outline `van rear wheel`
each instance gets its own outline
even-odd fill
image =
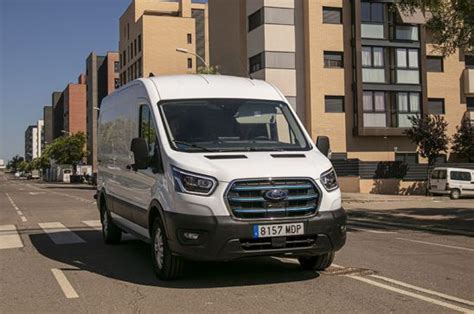
[[[182,275],[183,270],[184,266],[184,262],[181,257],[172,254],[171,250],[169,249],[168,242],[161,218],[157,217],[153,224],[152,242],[151,249],[152,253],[154,270],[156,275],[159,279],[166,280],[170,280],[178,278]]]
[[[457,189],[453,189],[452,191],[451,189],[450,198],[453,199],[458,199],[460,198],[460,194],[461,194],[459,190]]]
[[[332,263],[334,259],[335,256],[335,252],[330,252],[325,254],[316,256],[309,256],[311,257],[303,256],[298,258],[300,265],[303,270],[315,270],[322,271],[329,267]]]

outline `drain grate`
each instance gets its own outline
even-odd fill
[[[375,274],[375,271],[369,269],[350,267],[344,268],[334,267],[330,267],[324,271],[320,272],[323,274],[328,275],[340,275],[338,276],[346,275],[361,276],[365,276]]]

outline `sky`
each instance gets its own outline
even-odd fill
[[[6,161],[16,154],[24,156],[24,133],[28,125],[35,124],[43,115],[43,106],[51,104],[51,92],[62,91],[69,82],[76,82],[80,73],[85,73],[85,60],[91,51],[101,54],[118,49],[118,19],[132,0],[0,0],[0,158]]]

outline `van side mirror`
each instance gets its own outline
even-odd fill
[[[148,144],[147,144],[145,139],[141,138],[134,138],[131,143],[131,149],[129,149],[133,152],[134,156],[134,165],[132,166],[135,171],[141,169],[141,170],[149,168],[148,167],[150,162]]]
[[[326,136],[318,136],[316,142],[316,146],[320,152],[329,158],[330,156],[330,141],[328,137]]]

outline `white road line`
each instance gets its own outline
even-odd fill
[[[68,298],[79,298],[79,296],[66,277],[62,271],[58,269],[55,268],[51,269],[51,270],[53,274],[63,292],[67,299]]]
[[[469,248],[456,246],[447,245],[435,243],[424,241],[410,239],[404,238],[397,238],[395,239],[406,241],[423,244],[434,246],[444,247],[454,249],[463,250],[465,251],[474,252],[474,250],[473,248]]]
[[[62,224],[58,222],[52,222],[48,223],[39,223],[39,225],[43,230],[51,239],[54,243],[60,245],[65,244],[84,243],[85,241],[73,232],[71,231]]]
[[[365,232],[381,234],[392,234],[397,232],[391,231],[385,231],[373,230],[362,228],[360,228],[349,226],[348,227],[349,230],[353,230]]]
[[[82,221],[82,223],[94,229],[101,230],[102,228],[102,226],[100,220],[89,220],[85,221]]]
[[[20,218],[22,221],[23,222],[27,222],[27,220],[25,216],[20,216]]]
[[[394,287],[375,281],[362,277],[355,276],[349,275],[345,275],[348,277],[365,283],[397,293],[415,298],[429,303],[437,305],[457,311],[465,313],[473,313],[473,311],[467,308],[465,308],[445,302],[428,297],[408,291],[407,291]]]
[[[5,193],[8,199],[13,207],[16,211],[22,221],[22,222],[26,222],[27,220],[25,216],[23,214],[19,209],[18,207],[8,193]]]
[[[377,275],[370,275],[370,277],[372,277],[388,282],[401,286],[422,292],[440,297],[444,299],[464,304],[470,306],[474,306],[474,302],[455,297],[438,292],[431,290],[423,288],[409,284],[392,279],[385,277]]]
[[[20,248],[24,246],[20,236],[19,235],[17,229],[15,225],[3,225],[1,226],[0,227],[0,249]]]

